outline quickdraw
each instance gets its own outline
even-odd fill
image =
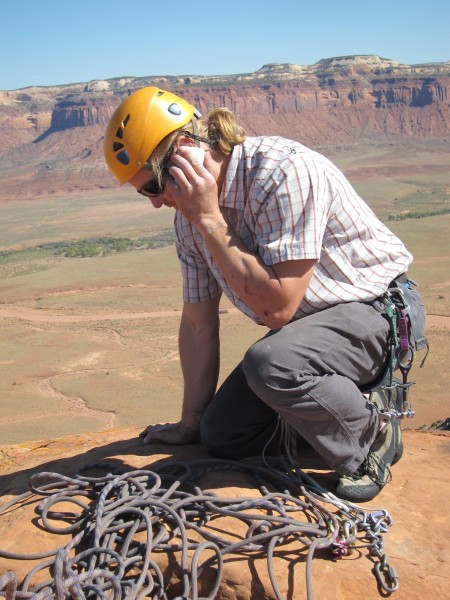
[[[415,385],[415,381],[408,381],[408,376],[413,364],[415,356],[415,350],[409,335],[409,314],[410,308],[405,299],[404,293],[401,287],[395,285],[387,290],[380,298],[384,305],[385,313],[390,324],[390,340],[388,376],[381,388],[387,392],[388,404],[388,410],[384,413],[399,419],[406,418],[411,418],[415,416],[415,412],[412,408],[409,398],[409,390],[411,386]],[[396,369],[400,370],[403,380],[394,379],[394,373]],[[401,402],[394,402],[394,392],[397,392],[396,397],[401,398]]]

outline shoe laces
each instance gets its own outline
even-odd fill
[[[383,486],[392,480],[392,473],[389,465],[381,459],[377,458],[371,451],[369,453],[361,465],[357,468],[355,472],[348,476],[349,479],[356,481],[366,476],[373,480],[378,486]],[[385,480],[380,479],[377,473],[378,468],[383,469],[383,472],[387,472],[387,476]]]

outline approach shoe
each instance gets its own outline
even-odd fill
[[[391,472],[390,467],[398,461],[403,450],[399,420],[394,416],[381,430],[363,462],[353,474],[340,477],[335,492],[339,498],[355,503],[371,501],[391,479]]]
[[[395,387],[392,391],[390,402],[387,391],[380,386],[370,392],[369,401],[377,407],[381,415],[381,421],[382,425],[381,432],[386,425],[386,420],[383,416],[383,413],[388,411],[392,408],[400,412],[402,411],[403,401],[403,389],[400,387]],[[401,427],[399,422],[399,439],[396,453],[391,464],[394,465],[401,459],[404,450],[401,432]],[[394,381],[400,382],[394,378]]]

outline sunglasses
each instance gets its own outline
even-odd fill
[[[140,194],[146,197],[157,197],[161,195],[164,189],[164,178],[167,174],[169,161],[174,151],[175,147],[174,144],[166,154],[163,159],[160,166],[160,177],[155,177],[139,189],[136,191]]]

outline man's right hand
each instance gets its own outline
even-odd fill
[[[143,439],[144,443],[162,442],[168,444],[179,445],[198,442],[200,439],[200,434],[198,429],[185,426],[181,421],[174,423],[169,423],[150,425],[138,435]]]

